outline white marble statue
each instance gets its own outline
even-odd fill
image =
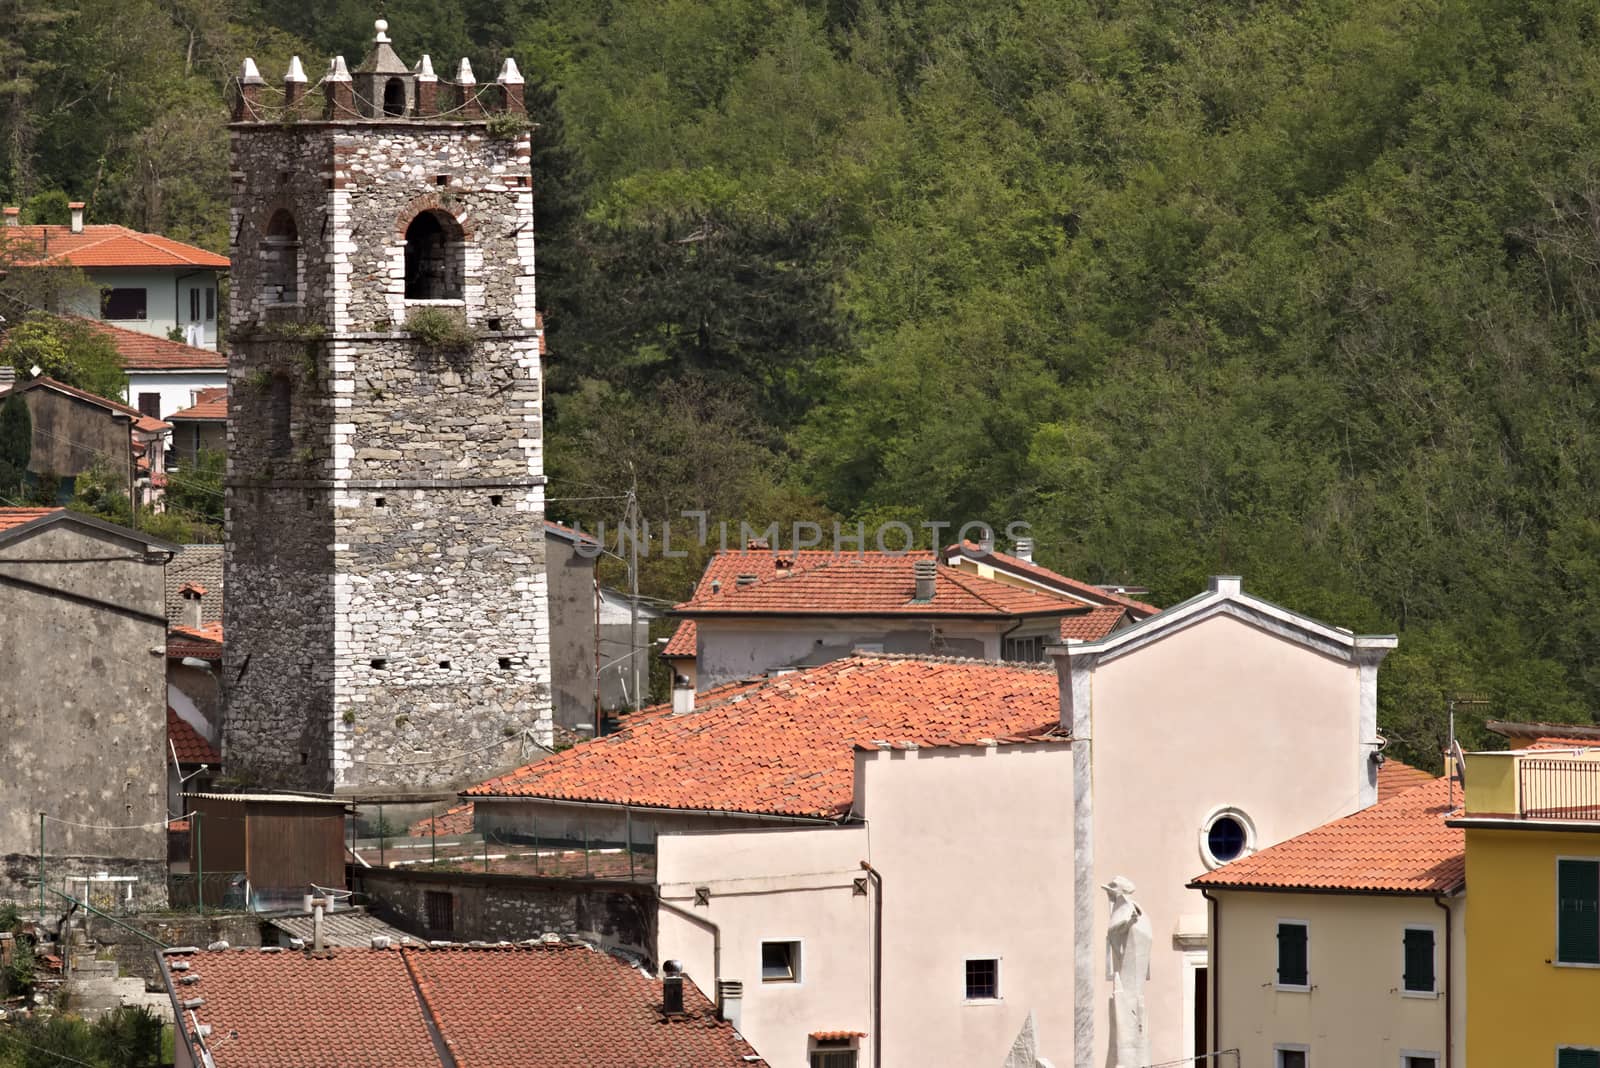
[[[1150,1063],[1150,1040],[1145,1014],[1144,985],[1148,979],[1152,942],[1152,925],[1140,906],[1131,899],[1136,887],[1127,877],[1119,876],[1103,887],[1109,896],[1111,912],[1107,932],[1107,977],[1112,983],[1110,1006],[1111,1025],[1110,1068],[1142,1068]]]

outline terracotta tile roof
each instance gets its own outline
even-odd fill
[[[165,569],[166,613],[170,626],[185,625],[189,617],[189,604],[181,595],[182,588],[189,584],[198,585],[206,591],[202,599],[202,622],[207,625],[220,622],[223,604],[223,546],[215,544],[193,544],[185,546],[171,558]]]
[[[36,520],[66,510],[61,508],[0,507],[0,531],[10,530]]]
[[[985,739],[1031,737],[1056,730],[1059,720],[1057,679],[1050,666],[876,654],[847,657],[821,666],[731,685],[726,696],[700,695],[692,713],[649,710],[625,719],[620,732],[586,742],[463,792],[463,796],[537,797],[679,809],[716,810],[834,819],[850,811],[854,781],[854,746],[882,741],[904,745],[975,744]]]
[[[251,950],[165,953],[164,963],[189,966],[172,977],[196,981],[170,986],[175,1000],[203,999],[193,1011],[196,1022],[211,1029],[206,1041],[216,1068],[440,1068],[443,1061],[427,1029],[430,1017],[453,1063],[463,1068],[592,1068],[744,1068],[766,1064],[729,1023],[717,1019],[714,1008],[692,981],[684,980],[685,1014],[668,1018],[660,1012],[662,983],[621,960],[586,945],[565,942],[495,946],[424,947],[408,942],[391,949],[334,948],[321,954]]]
[[[583,532],[562,524],[547,519],[544,524],[546,533],[553,535],[573,543],[584,542],[592,545],[596,542],[593,534]]]
[[[848,1030],[833,1030],[831,1031],[819,1031],[811,1032],[808,1037],[813,1040],[820,1041],[839,1041],[857,1038],[865,1037],[867,1032]]]
[[[716,553],[689,600],[674,607],[681,613],[699,615],[893,615],[1009,618],[1020,615],[1043,615],[1086,611],[1081,603],[1068,597],[989,580],[942,564],[938,566],[934,598],[926,602],[915,601],[914,562],[935,559],[934,553],[841,553],[813,550],[792,551],[748,550]],[[754,581],[741,586],[739,576],[754,576]]]
[[[168,416],[168,421],[226,421],[228,412],[226,387],[199,390],[195,403],[190,407],[183,409]]]
[[[1449,780],[1439,778],[1426,785],[1403,791],[1370,807],[1233,862],[1193,880],[1194,886],[1245,889],[1286,889],[1430,894],[1453,891],[1463,885],[1465,877],[1464,831],[1444,825],[1451,812]]]
[[[411,825],[407,835],[417,837],[466,835],[473,832],[474,803],[466,802],[454,806],[434,816],[425,817]]]
[[[18,393],[39,389],[47,389],[68,395],[130,418],[135,428],[146,433],[160,433],[171,429],[170,425],[162,420],[151,417],[122,402],[94,394],[43,375],[13,387]],[[139,451],[141,443],[135,442],[135,450]]]
[[[165,338],[126,329],[98,320],[84,318],[83,322],[111,339],[121,357],[125,371],[192,370],[226,371],[228,358],[222,353],[191,346]]]
[[[1377,793],[1379,802],[1385,800],[1403,791],[1432,783],[1436,778],[1431,773],[1396,760],[1389,758],[1379,768],[1377,779]]]
[[[1095,641],[1112,633],[1130,614],[1130,610],[1120,605],[1106,605],[1093,607],[1087,613],[1063,617],[1060,626],[1060,635],[1063,640]]]
[[[697,626],[694,620],[683,620],[661,652],[662,658],[693,658],[697,656]]]
[[[67,264],[80,268],[131,267],[230,269],[230,262],[226,257],[159,235],[143,233],[119,225],[97,224],[84,226],[78,234],[65,225],[44,225],[8,226],[0,230],[0,260],[19,266],[35,266],[46,263]]]
[[[1098,604],[1118,604],[1128,609],[1139,619],[1162,611],[1159,607],[1061,574],[1030,561],[992,549],[986,549],[972,542],[964,542],[946,547],[944,554],[946,560],[955,555],[963,555],[970,559],[994,563],[1019,574],[1027,576]]]
[[[1507,738],[1513,748],[1525,747],[1526,743],[1555,738],[1565,741],[1577,741],[1589,744],[1600,742],[1600,725],[1590,723],[1584,724],[1560,723],[1545,721],[1517,722],[1491,720],[1486,723],[1488,729]]]
[[[183,719],[169,706],[167,710],[167,725],[168,737],[180,763],[205,764],[217,767],[221,764],[219,753],[193,726]]]
[[[167,643],[167,659],[178,660],[189,657],[207,660],[220,660],[223,655],[223,639],[222,624],[218,622],[196,629],[179,625],[170,626]]]

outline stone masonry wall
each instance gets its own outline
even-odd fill
[[[224,758],[231,772],[258,784],[365,791],[464,784],[515,761],[529,736],[550,741],[550,668],[544,561],[540,359],[533,290],[533,224],[528,136],[495,141],[484,124],[402,120],[363,122],[239,123],[233,128],[235,349],[230,358],[227,716]],[[405,228],[422,211],[439,212],[463,237],[464,283],[460,300],[405,299]],[[299,240],[298,302],[286,307],[263,295],[268,220],[280,209],[294,213]],[[430,348],[406,330],[407,316],[423,308],[463,317],[474,338],[459,348]],[[290,441],[281,440],[286,409]]]

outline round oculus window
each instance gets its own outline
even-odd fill
[[[1251,851],[1254,844],[1254,829],[1248,817],[1239,810],[1225,807],[1213,811],[1202,826],[1199,843],[1204,861],[1212,869],[1235,860]]]

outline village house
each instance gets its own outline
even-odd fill
[[[1373,804],[1379,794],[1375,672],[1393,637],[1359,638],[1244,593],[1237,579],[1220,578],[1206,594],[1095,641],[1053,646],[1057,671],[1019,662],[869,652],[695,693],[680,683],[673,704],[624,719],[621,733],[584,744],[468,790],[475,828],[502,841],[569,837],[655,852],[660,957],[681,960],[776,1065],[806,1065],[824,1034],[865,1063],[880,1052],[889,1063],[999,1063],[1021,1035],[1054,1063],[1099,1063],[1105,1058],[1107,985],[1095,962],[1106,937],[1106,883],[1129,879],[1157,939],[1146,997],[1155,1060],[1171,1060],[1213,1050],[1206,1011],[1209,919],[1204,897],[1189,886],[1196,867],[1215,868]],[[1003,889],[1004,906],[977,908],[985,885]],[[951,872],[983,873],[978,884]]]
[[[196,463],[201,450],[226,453],[227,391],[225,386],[199,390],[193,404],[172,413],[166,420],[173,428],[171,448],[174,467],[188,467]]]
[[[174,1059],[178,1068],[282,1068],[287,1065],[338,1065],[342,1068],[452,1068],[457,1065],[607,1066],[611,1068],[760,1068],[767,1063],[717,1012],[693,981],[672,973],[659,979],[643,974],[635,964],[581,943],[552,938],[515,945],[427,945],[378,937],[364,949],[317,945],[314,937],[302,949],[217,950],[172,949],[161,954],[163,976],[179,1025]]]
[[[4,508],[0,510],[0,615],[19,622],[0,646],[0,677],[5,680],[5,700],[0,701],[0,743],[8,771],[0,780],[0,898],[65,911],[66,905],[52,894],[97,871],[126,881],[125,895],[150,908],[166,902],[166,767],[164,565],[177,546],[70,510]]]
[[[672,613],[685,619],[661,653],[675,671],[701,691],[766,672],[819,665],[857,650],[961,656],[988,660],[1043,661],[1045,648],[1066,638],[1099,638],[1131,621],[1132,608],[1098,605],[1050,586],[982,576],[972,567],[942,563],[934,552],[839,552],[815,550],[780,551],[758,547],[714,554],[690,599],[675,606]]]
[[[77,478],[93,470],[101,474],[117,492],[126,493],[132,485],[134,502],[141,508],[158,507],[165,483],[166,445],[172,426],[115,400],[101,397],[44,376],[13,384],[8,391],[0,391],[0,401],[13,393],[25,399],[33,425],[28,470],[35,480],[55,480],[57,499],[65,503],[73,497]]]
[[[69,225],[40,224],[21,225],[18,207],[3,208],[4,227],[0,227],[0,261],[12,268],[73,267],[85,273],[94,290],[77,297],[73,307],[57,309],[110,323],[127,330],[166,340],[171,332],[180,331],[187,346],[214,350],[218,349],[218,288],[220,277],[230,266],[228,258],[160,235],[141,233],[120,225],[86,224],[84,203],[72,202]]]
[[[146,414],[164,419],[197,403],[200,393],[226,387],[226,356],[215,351],[129,329],[113,323],[93,322],[92,326],[111,340],[117,351],[127,380],[125,402]]]
[[[1409,785],[1368,808],[1201,875],[1191,883],[1211,901],[1211,976],[1196,1009],[1211,1012],[1219,1050],[1239,1049],[1239,1068],[1304,1068],[1308,1066],[1383,1065],[1398,1068],[1442,1068],[1463,1062],[1467,1021],[1466,869],[1462,831],[1446,824],[1462,797],[1458,784],[1421,775],[1426,785]]]

